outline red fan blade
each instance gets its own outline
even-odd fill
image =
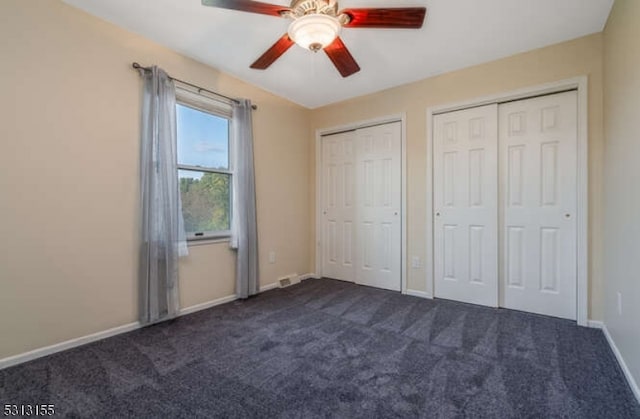
[[[370,8],[346,9],[339,12],[346,14],[350,17],[351,21],[343,26],[347,27],[382,28],[394,28],[417,29],[422,27],[427,9],[423,7],[415,7],[413,8]]]
[[[289,37],[288,34],[285,34],[251,65],[250,68],[263,70],[267,68],[276,60],[290,48],[294,43]]]
[[[337,37],[333,43],[323,49],[343,77],[347,77],[361,70],[360,68],[351,54],[342,41],[340,37]]]
[[[202,5],[226,9],[237,10],[247,12],[276,16],[280,17],[282,12],[289,11],[290,8],[283,6],[249,0],[202,0]]]

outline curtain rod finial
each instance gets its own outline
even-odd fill
[[[144,75],[145,71],[148,70],[147,68],[141,65],[137,62],[133,62],[131,65],[132,68],[138,71],[141,76]]]

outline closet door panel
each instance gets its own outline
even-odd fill
[[[435,292],[436,297],[496,307],[498,303],[498,233],[497,104],[438,115],[434,117],[434,237],[434,258]]]
[[[355,131],[326,136],[322,138],[322,196],[323,203],[322,226],[322,271],[324,276],[335,279],[354,281],[354,259],[355,233],[354,228],[356,211],[355,204]]]
[[[500,176],[502,180],[501,233],[503,245],[501,267],[502,274],[501,305],[508,308],[576,320],[576,281],[577,247],[576,243],[577,167],[577,92],[569,92],[507,103],[499,107]]]
[[[355,269],[355,283],[397,291],[401,290],[401,138],[401,122],[395,122],[356,130],[356,158],[358,191],[356,195],[358,224],[356,237],[357,261]]]

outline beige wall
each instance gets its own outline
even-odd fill
[[[590,319],[602,319],[601,289],[602,285],[601,253],[602,231],[602,151],[603,147],[602,124],[602,35],[596,34],[567,42],[439,76],[314,110],[312,117],[311,143],[315,144],[315,131],[392,114],[406,113],[407,123],[407,160],[408,180],[407,190],[408,246],[407,257],[419,256],[423,262],[426,256],[425,216],[426,170],[426,111],[428,107],[462,101],[474,98],[584,75],[589,76],[589,194],[590,264],[589,268],[590,290]],[[408,271],[408,289],[426,291],[425,269],[410,269]],[[315,148],[311,147],[309,176],[313,179],[315,175]],[[315,191],[310,192],[311,210],[315,212]],[[315,267],[315,248],[311,247],[310,259]],[[310,220],[314,224],[315,213]]]
[[[640,189],[637,182],[640,178],[640,126],[638,122],[640,115],[640,2],[636,0],[616,0],[604,32],[604,81],[605,91],[604,110],[605,132],[604,183],[605,188],[604,203],[604,269],[605,273],[604,290],[604,316],[605,324],[636,381],[640,385],[640,218]],[[618,314],[617,293],[622,295],[622,314]]]
[[[0,3],[0,89],[3,99],[0,103],[0,331],[0,358],[136,321],[136,291],[139,196],[138,186],[140,78],[129,66],[132,61],[162,66],[173,76],[234,96],[251,98],[260,108],[254,114],[260,257],[262,285],[273,283],[277,277],[295,272],[304,274],[310,265],[309,259],[308,142],[309,111],[180,55],[55,0],[39,1],[5,0]],[[181,305],[185,307],[233,294],[234,258],[226,243],[191,248],[191,253],[180,265]],[[277,251],[277,263],[267,264],[267,253]]]
[[[0,258],[0,336],[11,337],[0,341],[0,358],[135,321],[137,296],[138,185],[140,78],[129,66],[132,61],[159,65],[173,75],[233,96],[248,97],[260,106],[254,118],[262,286],[273,282],[279,275],[313,272],[315,264],[315,130],[403,112],[407,115],[408,170],[408,257],[418,256],[425,261],[426,108],[582,75],[589,75],[590,229],[590,319],[602,319],[602,207],[603,106],[602,35],[598,34],[451,73],[311,111],[302,108],[54,0],[34,2],[7,0],[0,2],[0,89],[5,99],[0,105]],[[234,256],[225,243],[190,247],[190,255],[180,263],[181,305],[186,307],[233,294]],[[409,269],[408,288],[426,290],[424,269]],[[276,251],[276,264],[268,264],[267,254]]]

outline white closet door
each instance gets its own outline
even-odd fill
[[[576,232],[577,114],[577,92],[559,94],[502,104],[499,109],[501,186],[502,206],[502,259],[501,266],[502,288],[502,306],[509,308],[570,319],[576,319]]]
[[[496,307],[498,303],[498,220],[497,117],[497,104],[480,107],[434,116],[434,268],[436,297]]]
[[[322,183],[323,203],[324,207],[322,217],[323,275],[330,278],[354,281],[355,212],[355,183],[356,179],[355,156],[356,143],[355,138],[355,131],[322,137]]]
[[[356,283],[397,291],[401,290],[401,123],[395,122],[357,130],[356,134],[357,146],[356,158],[357,166],[357,216],[358,226],[356,236],[357,261],[355,275]]]

